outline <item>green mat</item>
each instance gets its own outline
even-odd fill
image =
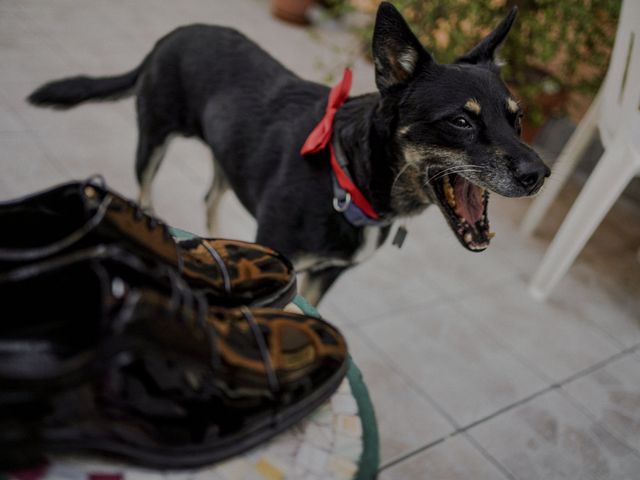
[[[363,429],[363,452],[359,462],[357,480],[368,480],[376,477],[379,461],[379,442],[376,419],[374,409],[361,373],[351,357],[350,356],[347,377],[354,397],[358,405],[358,409]],[[311,316],[320,317],[318,311],[301,296],[299,295],[295,297],[294,302],[304,313]]]
[[[379,441],[374,409],[360,371],[352,359],[349,357],[349,366],[347,376],[353,394],[357,403],[363,429],[363,452],[359,462],[359,468],[356,480],[368,480],[376,477],[379,461]],[[301,296],[297,295],[293,302],[306,314],[311,316],[320,317],[319,312]],[[180,229],[172,228],[171,233],[177,240],[192,238],[193,234]]]

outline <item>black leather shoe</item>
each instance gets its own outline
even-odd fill
[[[142,211],[135,203],[108,189],[94,178],[86,182],[75,182],[62,185],[12,201],[0,203],[0,224],[3,233],[0,237],[0,269],[5,270],[26,262],[39,260],[73,250],[103,243],[112,243],[152,261],[162,261],[176,268],[191,286],[205,291],[210,302],[225,306],[237,306],[242,305],[282,307],[291,301],[296,292],[296,280],[293,266],[286,258],[270,248],[255,244],[232,240],[196,238],[179,242],[174,241],[164,223]]]
[[[0,472],[33,465],[49,453],[78,454],[96,453],[114,455],[135,463],[156,468],[190,468],[214,462],[254,446],[300,420],[327,399],[339,385],[346,371],[346,343],[338,331],[321,320],[267,308],[227,309],[209,306],[203,294],[192,290],[172,269],[163,264],[152,271],[137,258],[112,247],[98,247],[32,264],[0,274],[0,302],[5,312],[0,327]]]

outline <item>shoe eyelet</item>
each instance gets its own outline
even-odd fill
[[[97,193],[94,187],[90,185],[88,185],[84,187],[84,193],[87,198],[92,199],[96,197]]]
[[[112,295],[116,298],[120,299],[124,296],[126,289],[126,287],[122,279],[118,277],[114,277],[112,281],[111,288]]]

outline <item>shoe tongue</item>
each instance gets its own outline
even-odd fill
[[[474,225],[482,218],[484,210],[484,204],[482,196],[481,189],[457,174],[453,185],[456,201],[456,212],[466,220],[469,224]]]

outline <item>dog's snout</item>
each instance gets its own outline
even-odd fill
[[[520,174],[517,178],[520,183],[525,187],[531,187],[535,185],[540,182],[540,180],[544,178],[544,173],[539,169],[535,169],[535,170],[524,172]]]
[[[528,194],[533,194],[542,186],[545,178],[549,177],[551,172],[549,168],[537,155],[535,159],[528,159],[517,163],[514,169],[515,179],[527,190]]]

